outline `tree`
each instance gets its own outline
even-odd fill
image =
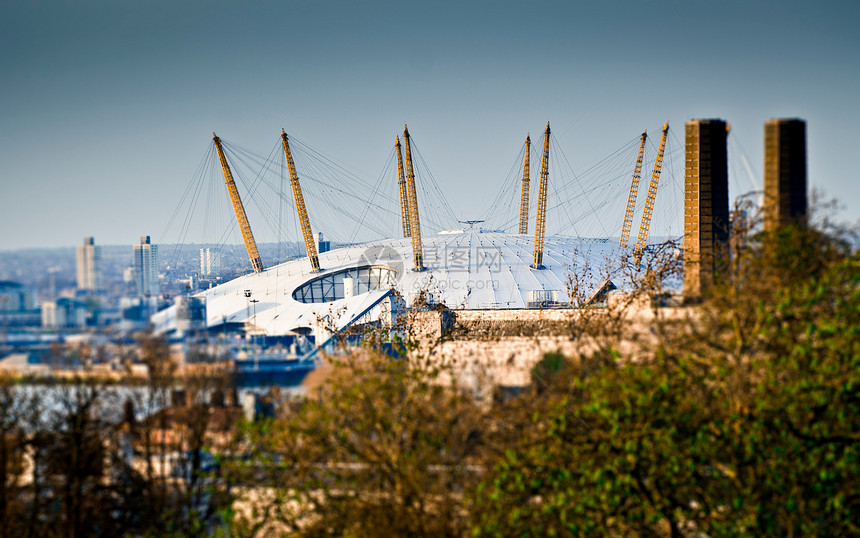
[[[230,503],[229,482],[204,467],[204,455],[214,448],[227,452],[234,450],[234,428],[241,416],[241,408],[225,406],[225,396],[231,386],[229,367],[206,346],[190,343],[186,363],[181,371],[177,362],[171,357],[168,342],[163,338],[142,332],[138,337],[137,350],[149,373],[145,390],[136,392],[131,405],[144,411],[145,420],[135,421],[130,435],[136,455],[143,463],[144,498],[140,510],[145,512],[147,524],[142,529],[153,535],[201,536],[220,523],[217,513]]]
[[[530,434],[509,448],[475,492],[474,536],[619,534],[624,535],[810,535],[840,536],[857,534],[858,497],[860,409],[857,387],[860,382],[860,257],[841,239],[814,229],[793,227],[771,234],[739,236],[731,264],[721,281],[681,323],[654,329],[660,338],[645,342],[651,353],[637,353],[636,362],[616,351],[617,363],[597,354],[558,370],[563,377],[554,379],[542,413],[532,413]]]
[[[26,505],[20,498],[20,492],[25,486],[27,463],[27,431],[26,426],[30,421],[35,400],[31,395],[25,395],[12,378],[5,374],[0,374],[0,535],[4,538],[20,535],[20,522],[25,519]]]
[[[466,533],[468,520],[468,491],[476,481],[481,461],[483,417],[471,395],[434,382],[435,374],[424,362],[393,358],[371,350],[362,350],[333,363],[332,372],[321,389],[282,412],[273,422],[265,423],[259,438],[262,454],[277,454],[277,465],[270,461],[254,481],[277,492],[268,513],[276,528],[305,536],[454,536]],[[257,465],[266,463],[258,456]]]

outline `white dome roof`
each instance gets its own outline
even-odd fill
[[[208,326],[255,320],[257,328],[272,336],[303,328],[316,328],[319,318],[328,316],[338,328],[349,325],[359,314],[380,315],[369,310],[394,289],[410,304],[421,294],[431,302],[455,309],[515,309],[550,303],[568,303],[571,278],[591,291],[606,278],[620,278],[620,252],[616,244],[607,239],[586,239],[556,236],[546,237],[542,269],[532,269],[534,237],[469,229],[446,232],[423,238],[424,271],[414,272],[411,238],[400,238],[373,242],[336,249],[319,255],[321,271],[314,274],[306,257],[286,262],[258,273],[245,275],[200,293],[206,300]],[[171,314],[163,311],[152,318],[157,328],[170,322]],[[251,298],[245,297],[245,290],[250,290]]]

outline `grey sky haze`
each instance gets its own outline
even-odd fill
[[[323,152],[358,169],[371,183],[377,177],[403,124],[407,122],[456,214],[466,219],[484,210],[530,130],[535,141],[548,119],[575,171],[637,136],[646,127],[653,136],[667,119],[681,141],[685,120],[715,116],[732,122],[732,134],[761,180],[763,122],[772,117],[802,117],[808,122],[810,184],[845,205],[841,218],[857,222],[860,212],[856,157],[860,142],[860,4],[853,2],[759,1],[472,2],[158,1],[0,2],[0,92],[2,96],[0,249],[74,245],[90,234],[101,244],[132,244],[144,233],[158,238],[210,143],[212,132],[266,154],[283,128]]]

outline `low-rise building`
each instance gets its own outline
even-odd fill
[[[72,328],[82,327],[86,324],[87,314],[87,310],[85,304],[73,299],[65,298],[60,298],[55,301],[46,302],[42,304],[42,327],[51,329]]]

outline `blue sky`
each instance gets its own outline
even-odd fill
[[[159,1],[114,1],[0,2],[0,92],[2,96],[0,249],[75,245],[90,234],[101,244],[132,244],[144,233],[158,239],[211,142],[211,132],[265,154],[272,148],[282,127],[315,148],[355,168],[372,183],[385,165],[394,137],[406,122],[458,217],[469,218],[484,212],[519,150],[526,130],[537,136],[548,119],[575,172],[638,136],[644,127],[655,137],[666,119],[683,141],[683,122],[695,117],[718,117],[731,121],[733,144],[747,154],[754,173],[761,176],[763,122],[772,117],[800,117],[808,120],[809,184],[842,203],[841,219],[856,222],[860,216],[856,156],[860,143],[860,4],[849,2],[734,1],[488,2]]]

